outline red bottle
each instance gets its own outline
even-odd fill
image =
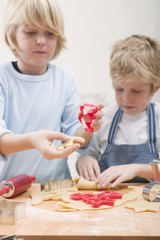
[[[0,196],[2,195],[3,197],[8,198],[12,198],[24,192],[31,187],[32,182],[35,181],[36,177],[34,176],[30,176],[26,174],[21,174],[7,179],[1,182],[0,185]]]

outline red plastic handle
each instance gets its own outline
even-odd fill
[[[10,187],[9,186],[5,186],[1,188],[0,191],[0,196],[3,196],[4,194],[9,192],[10,191]]]

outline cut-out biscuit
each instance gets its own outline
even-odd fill
[[[66,148],[75,144],[76,143],[84,144],[85,140],[84,138],[76,136],[77,137],[72,137],[67,141],[61,145],[57,147],[57,150],[61,151],[59,150],[64,150]]]

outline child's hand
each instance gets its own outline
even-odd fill
[[[113,188],[117,186],[121,183],[132,179],[136,176],[137,170],[139,165],[137,164],[129,164],[125,165],[113,166],[109,168],[100,174],[96,181],[98,184],[98,188],[105,188],[108,184],[112,183],[111,186]]]
[[[82,176],[86,179],[90,181],[92,181],[96,179],[99,175],[100,173],[100,169],[98,163],[93,157],[89,156],[83,156],[79,158],[77,164],[78,171],[80,176]]]
[[[29,135],[30,137],[29,136],[32,146],[32,148],[39,150],[44,157],[45,158],[49,160],[51,160],[59,158],[64,158],[66,157],[75,151],[80,147],[80,145],[79,143],[75,143],[72,145],[68,146],[65,148],[61,150],[58,150],[57,147],[54,147],[54,140],[68,141],[70,138],[70,137],[62,133],[47,131],[37,131],[39,132],[34,132]]]
[[[103,105],[99,105],[97,106],[98,110],[95,115],[95,119],[93,119],[91,123],[91,127],[93,128],[93,131],[98,131],[100,128],[103,122],[102,118],[103,120],[103,115],[104,115],[102,111],[101,110],[105,107]]]
[[[103,112],[100,110],[102,110],[104,106],[102,105],[101,104],[96,106],[96,105],[84,103],[85,104],[80,106],[80,111],[78,117],[79,121],[81,122],[84,129],[88,132],[92,132],[97,131],[100,127],[102,123]]]

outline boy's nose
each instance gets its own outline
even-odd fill
[[[39,45],[44,45],[45,43],[45,37],[43,36],[38,36],[36,40],[36,43]]]
[[[123,95],[123,99],[124,101],[128,101],[130,98],[130,93],[126,92],[124,92]]]

